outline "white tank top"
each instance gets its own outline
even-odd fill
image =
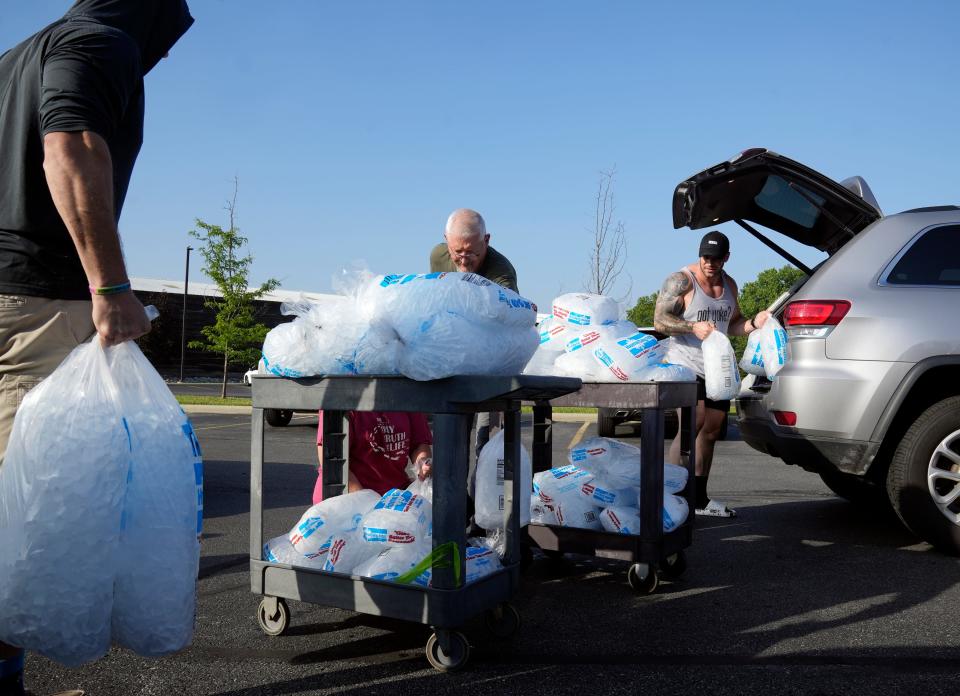
[[[712,321],[718,331],[727,334],[734,306],[734,295],[726,273],[723,273],[723,294],[718,298],[713,298],[702,289],[696,279],[686,267],[680,270],[687,274],[693,285],[693,294],[682,318],[689,322]],[[704,377],[704,367],[702,347],[702,340],[690,333],[671,337],[666,359],[669,362],[687,366],[700,376]]]

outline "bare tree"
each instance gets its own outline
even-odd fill
[[[619,220],[614,221],[615,207],[613,185],[616,172],[615,168],[600,172],[598,188],[595,204],[595,216],[592,230],[593,242],[590,258],[590,276],[586,291],[597,294],[609,296],[624,273],[627,255],[625,228],[623,222]],[[630,285],[624,296],[614,298],[623,303],[632,291],[632,278]]]

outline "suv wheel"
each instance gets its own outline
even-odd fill
[[[597,432],[600,437],[612,438],[616,436],[616,427],[618,420],[614,414],[616,410],[609,408],[598,408],[597,413]]]
[[[909,428],[894,453],[887,480],[887,492],[894,509],[910,530],[940,550],[960,556],[960,395],[941,400],[923,412]]]
[[[293,414],[293,410],[281,409],[265,409],[264,414],[265,419],[268,424],[274,427],[281,427],[285,426],[291,421]]]

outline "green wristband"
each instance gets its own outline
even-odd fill
[[[89,289],[92,295],[110,295],[123,293],[131,290],[131,283],[128,281],[116,285],[99,287],[89,286]]]

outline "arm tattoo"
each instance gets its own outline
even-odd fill
[[[691,281],[687,274],[682,272],[677,272],[670,275],[665,281],[656,301],[654,320],[655,330],[671,335],[692,333],[693,323],[682,318],[685,309],[683,297],[691,289]]]

